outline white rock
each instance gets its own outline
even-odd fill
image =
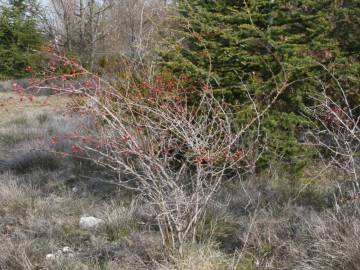
[[[80,192],[80,188],[76,186],[72,188],[72,192],[75,193],[79,193]]]
[[[84,229],[91,229],[95,228],[104,223],[104,220],[90,216],[91,217],[81,217],[80,219],[79,226]]]
[[[49,254],[47,254],[45,258],[46,260],[51,261],[56,260],[56,255],[51,253]]]
[[[48,261],[54,261],[58,259],[65,258],[73,258],[74,256],[73,252],[70,247],[66,246],[61,249],[63,250],[58,250],[54,253],[50,253],[46,255],[45,259]]]
[[[65,253],[72,253],[72,251],[70,247],[66,246],[64,248],[63,246],[62,252]]]

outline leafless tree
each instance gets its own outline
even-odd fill
[[[95,56],[98,45],[100,41],[105,39],[108,30],[104,25],[106,13],[111,7],[110,1],[106,0],[102,1],[90,0],[51,0],[51,6],[52,14],[49,15],[50,29],[55,40],[55,44],[66,53],[71,53],[79,55],[84,64],[86,64],[92,71],[94,64]]]
[[[48,10],[47,15],[42,20],[49,35],[54,38],[54,42],[58,50],[67,53],[71,53],[79,56],[83,63],[92,71],[96,60],[102,57],[123,57],[141,63],[150,55],[153,47],[156,43],[156,34],[165,19],[165,12],[168,5],[165,1],[154,0],[62,0],[51,0],[51,6]]]
[[[152,47],[156,41],[156,33],[161,26],[165,19],[165,15],[168,5],[166,2],[158,0],[123,0],[121,1],[114,1],[114,7],[111,11],[110,19],[113,26],[113,32],[112,36],[114,39],[114,50],[126,55],[130,58],[142,63],[151,51],[150,47]]]

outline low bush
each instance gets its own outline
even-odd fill
[[[55,170],[59,168],[60,164],[60,160],[56,157],[54,153],[44,150],[35,150],[28,152],[18,156],[14,157],[6,162],[5,163],[4,168],[16,173],[27,173],[33,170],[39,169],[46,170]]]

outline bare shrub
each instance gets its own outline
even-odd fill
[[[63,75],[64,86],[53,90],[57,92],[72,95],[74,103],[72,108],[76,113],[95,119],[94,131],[87,135],[78,135],[73,137],[79,141],[71,146],[73,154],[86,158],[116,173],[118,177],[117,184],[137,192],[143,204],[152,206],[156,213],[155,218],[162,237],[163,245],[172,249],[177,249],[182,255],[185,242],[189,241],[194,243],[205,215],[205,208],[223,183],[239,176],[239,174],[253,169],[259,154],[257,142],[259,132],[252,137],[246,132],[254,124],[260,125],[261,118],[286,87],[286,82],[273,92],[274,96],[262,111],[253,103],[255,117],[236,133],[232,111],[224,102],[215,99],[210,85],[204,82],[201,90],[196,95],[187,89],[186,81],[167,79],[165,75],[155,76],[150,72],[136,76],[126,73],[125,79],[114,87],[91,74],[75,63],[59,56],[57,64],[75,65],[70,75]],[[82,80],[80,84],[71,82],[74,78]],[[192,106],[195,99],[197,106]]]
[[[359,220],[359,207],[358,202],[354,202],[347,206],[347,210],[344,209],[342,213],[337,213],[334,211],[328,211],[323,214],[315,224],[315,222],[304,224],[304,229],[306,229],[307,237],[307,242],[303,241],[304,245],[298,249],[297,265],[298,263],[297,269],[313,270],[317,269],[321,270],[330,269],[342,269],[355,270],[360,269],[360,262],[359,258],[360,252],[360,246],[358,242],[360,225]]]
[[[324,270],[347,269],[352,270],[359,269],[359,246],[358,242],[359,236],[359,209],[358,202],[352,202],[340,213],[333,209],[326,210],[322,212],[318,212],[306,208],[289,205],[285,208],[281,209],[272,208],[265,210],[259,212],[250,234],[249,241],[248,252],[252,248],[258,251],[252,253],[258,262],[262,269],[289,269]]]
[[[359,172],[360,130],[360,116],[358,112],[358,106],[351,104],[348,97],[339,80],[328,70],[327,71],[337,83],[340,97],[337,102],[327,93],[326,86],[323,84],[323,91],[318,97],[314,97],[315,105],[309,108],[310,117],[320,124],[318,128],[310,131],[310,141],[316,144],[320,150],[320,156],[323,162],[329,167],[339,169],[346,174],[358,185],[359,180]]]
[[[106,92],[98,96],[90,95],[86,92],[87,97],[95,100],[99,107],[96,112],[107,124],[99,128],[101,147],[83,146],[82,150],[98,155],[96,162],[117,172],[120,176],[119,184],[128,188],[134,189],[140,193],[143,201],[154,205],[157,212],[157,221],[163,237],[164,245],[177,249],[183,254],[183,245],[188,238],[195,242],[199,222],[203,217],[204,209],[223,181],[237,175],[239,168],[246,170],[245,163],[248,149],[246,145],[241,144],[242,133],[234,133],[232,123],[231,116],[210,93],[204,93],[199,104],[195,109],[186,105],[185,100],[177,101],[178,96],[170,96],[166,99],[154,101],[142,99],[126,98],[114,92]]]
[[[143,203],[152,205],[156,211],[156,220],[165,246],[177,250],[182,254],[185,242],[189,240],[195,243],[199,223],[203,219],[206,206],[222,184],[233,178],[238,178],[239,174],[253,170],[255,163],[261,152],[256,144],[259,132],[250,136],[247,132],[252,125],[260,123],[262,117],[277,98],[281,90],[275,94],[268,107],[261,111],[254,105],[254,118],[246,125],[238,129],[234,123],[232,108],[215,98],[210,85],[204,83],[201,90],[195,94],[186,88],[186,79],[176,80],[164,74],[155,76],[146,72],[139,76],[129,73],[126,82],[120,82],[115,88],[77,65],[74,74],[87,78],[81,86],[68,83],[66,87],[54,90],[74,96],[72,109],[81,115],[91,116],[96,122],[96,133],[76,137],[80,143],[74,143],[72,150],[74,154],[84,157],[118,174],[118,185],[138,192]],[[59,57],[59,63],[69,63],[69,60]],[[196,106],[191,105],[196,98]]]

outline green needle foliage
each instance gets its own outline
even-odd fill
[[[246,123],[254,116],[253,107],[255,103],[261,111],[271,105],[271,109],[263,116],[261,130],[263,139],[269,147],[262,161],[267,164],[270,159],[277,156],[296,165],[291,167],[294,172],[298,171],[311,154],[310,149],[304,148],[300,141],[301,134],[314,123],[304,116],[305,108],[313,102],[309,97],[317,94],[324,90],[336,97],[340,92],[329,71],[340,80],[346,90],[353,94],[353,104],[359,97],[358,88],[353,88],[359,81],[359,69],[358,58],[359,46],[358,35],[353,35],[353,31],[359,32],[359,3],[344,7],[336,1],[328,0],[296,0],[292,1],[280,0],[179,0],[176,21],[177,27],[160,52],[160,61],[163,68],[179,75],[186,74],[190,79],[191,84],[199,86],[210,83],[216,95],[235,105],[239,125]],[[274,102],[274,97],[280,92],[279,98]]]
[[[18,0],[13,2],[8,6],[2,6],[0,12],[0,77],[18,78],[28,75],[26,71],[27,67],[34,69],[39,65],[41,58],[38,51],[39,51],[43,42],[43,38],[41,33],[37,26],[37,22],[34,18],[33,8],[36,4],[36,2],[31,0]]]
[[[359,81],[360,68],[360,1],[354,0],[348,0],[346,1],[342,1],[341,5],[337,5],[333,10],[332,23],[333,27],[331,35],[338,41],[342,57],[335,60],[338,67],[338,77],[341,83],[344,87],[351,100],[351,104],[360,105],[360,79]],[[360,116],[360,110],[358,109],[356,113]]]

